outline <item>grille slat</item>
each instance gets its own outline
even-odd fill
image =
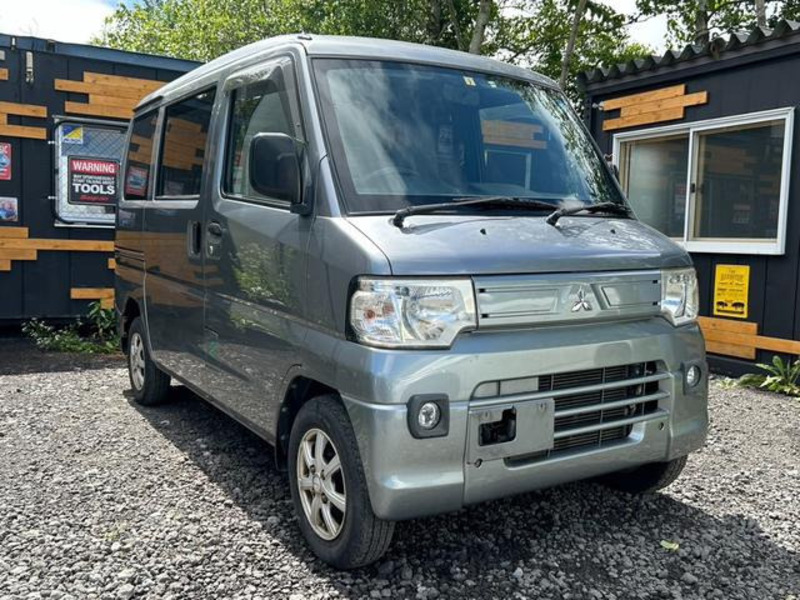
[[[552,449],[529,456],[515,459],[527,462],[534,460],[544,460],[560,453],[599,447],[621,441],[628,437],[632,430],[632,425],[622,425],[614,426],[614,422],[632,417],[649,414],[658,410],[658,401],[643,401],[637,399],[659,391],[658,381],[646,384],[626,385],[626,381],[657,373],[656,362],[646,362],[595,369],[539,376],[539,392],[553,391],[616,382],[621,385],[594,392],[570,394],[555,397],[555,432],[565,432],[591,425],[609,424],[607,428],[588,433],[578,433],[561,437],[556,440]],[[559,416],[559,412],[596,405],[597,410],[578,414]],[[621,407],[602,408],[607,404],[628,400],[632,403]]]

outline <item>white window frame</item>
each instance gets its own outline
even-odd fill
[[[689,139],[685,212],[683,238],[671,238],[690,252],[705,253],[767,255],[781,255],[785,254],[788,203],[789,198],[794,118],[794,106],[705,120],[622,132],[613,135],[613,163],[619,168],[621,144],[627,142],[656,139],[670,135],[687,134]],[[693,170],[697,162],[696,133],[734,126],[741,126],[784,119],[784,133],[777,234],[777,240],[766,240],[736,238],[713,240],[703,240],[691,239],[690,229],[695,217],[696,200],[692,185],[696,176]]]

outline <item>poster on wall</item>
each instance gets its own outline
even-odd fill
[[[0,181],[7,181],[11,180],[12,174],[12,148],[11,143],[5,142],[0,142]]]
[[[748,313],[749,277],[750,267],[746,265],[717,265],[715,270],[713,315],[718,316],[747,319]]]
[[[0,222],[16,222],[19,220],[18,207],[18,199],[15,197],[0,197]]]
[[[99,205],[115,205],[117,201],[119,162],[115,160],[92,158],[69,157],[69,204]]]

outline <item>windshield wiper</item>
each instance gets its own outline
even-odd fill
[[[444,211],[463,206],[494,204],[502,204],[541,210],[550,210],[554,207],[554,203],[541,200],[509,196],[485,196],[481,197],[471,197],[457,198],[449,202],[410,206],[399,210],[393,215],[392,223],[400,229],[406,217],[416,214],[432,213],[440,211]]]
[[[559,219],[563,216],[573,215],[584,211],[589,213],[602,212],[630,216],[631,212],[629,208],[621,204],[610,202],[603,202],[597,204],[559,208],[549,215],[546,220],[547,223],[555,226]]]

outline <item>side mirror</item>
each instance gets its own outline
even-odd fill
[[[297,153],[296,141],[284,133],[261,133],[253,137],[249,151],[249,174],[250,184],[254,190],[260,194],[273,198],[287,201],[294,205],[301,203],[301,188],[300,163]]]
[[[620,173],[618,165],[613,162],[613,155],[607,153],[604,157],[612,173],[619,182],[620,180]]]

